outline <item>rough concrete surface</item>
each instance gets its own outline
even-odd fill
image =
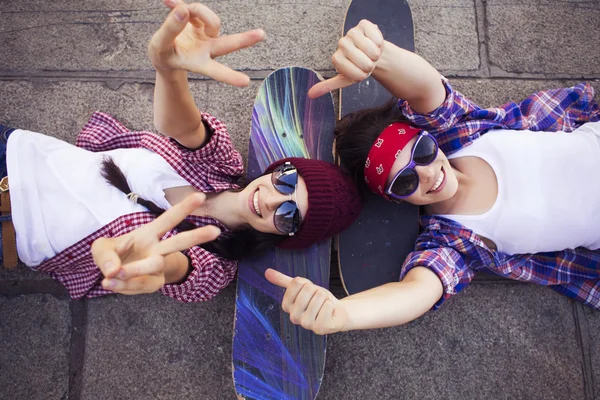
[[[600,399],[600,314],[544,288],[483,277],[438,310],[402,327],[336,334],[329,337],[325,374],[319,399]],[[209,303],[181,304],[157,294],[145,296],[116,296],[80,301],[70,300],[59,284],[22,266],[12,271],[0,271],[0,399],[235,399],[230,367],[235,282]],[[0,122],[52,135],[72,143],[92,112],[98,109],[114,115],[132,130],[152,130],[153,70],[146,57],[146,44],[167,13],[159,0],[61,0],[46,2],[30,0],[0,0]],[[486,108],[521,99],[538,90],[569,85],[587,79],[600,88],[600,1],[596,0],[409,0],[415,23],[415,50],[449,78],[455,87]],[[261,26],[268,33],[265,43],[221,59],[228,65],[251,75],[251,86],[240,90],[193,74],[189,84],[198,106],[226,122],[234,143],[246,160],[252,103],[261,81],[276,67],[295,65],[313,68],[328,77],[334,74],[331,62],[349,0],[214,0],[205,3],[220,16],[224,35]],[[340,286],[332,287],[336,295],[343,296]]]
[[[69,351],[71,318],[68,300],[58,300],[54,296],[43,294],[34,294],[15,297],[0,297],[0,356],[0,399],[63,399],[68,391]]]

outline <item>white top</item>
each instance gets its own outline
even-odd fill
[[[28,266],[36,266],[122,215],[148,210],[127,199],[126,195],[105,181],[100,172],[101,161],[108,155],[121,168],[133,192],[167,210],[170,206],[165,197],[164,188],[189,185],[162,157],[146,149],[123,149],[94,153],[46,135],[24,130],[16,130],[10,135],[7,145],[7,161],[13,222],[17,236],[17,250],[19,258]]]
[[[510,254],[535,253],[549,251],[557,251],[581,246],[594,250],[600,248],[600,179],[600,122],[585,124],[571,133],[500,130],[489,131],[476,141],[452,155],[449,159],[470,156],[476,156],[487,162],[495,172],[498,184],[498,194],[496,202],[489,211],[481,215],[440,215],[454,220],[495,243],[499,251]]]

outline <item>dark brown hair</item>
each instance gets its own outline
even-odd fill
[[[372,146],[385,127],[394,122],[402,121],[406,120],[397,105],[397,98],[391,98],[388,102],[379,107],[361,110],[344,116],[336,125],[335,130],[335,143],[336,153],[340,158],[341,164],[347,171],[363,196],[371,191],[364,181],[364,166],[370,150]]]
[[[200,246],[210,252],[230,260],[238,260],[242,258],[257,254],[274,247],[286,238],[287,236],[261,232],[254,229],[248,226],[246,226],[226,235],[222,235],[213,241]],[[101,173],[107,182],[115,187],[125,194],[132,193],[126,178],[121,170],[110,157],[105,157],[102,163],[101,169]],[[165,210],[159,207],[154,203],[138,196],[137,203],[141,205],[157,216],[161,215]],[[181,231],[185,231],[197,228],[197,226],[187,220],[183,220],[175,229]]]

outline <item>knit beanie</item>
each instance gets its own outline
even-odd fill
[[[349,227],[359,214],[362,204],[359,194],[350,177],[346,174],[336,165],[325,161],[302,158],[287,158],[276,161],[267,168],[265,173],[270,173],[278,166],[288,161],[295,166],[299,174],[305,181],[308,194],[308,209],[299,229],[295,234],[282,241],[277,247],[288,249],[297,249],[306,248],[318,242],[334,235]]]

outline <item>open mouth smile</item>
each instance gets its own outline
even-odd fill
[[[426,193],[436,193],[442,190],[445,185],[446,181],[446,175],[444,170],[443,167],[442,168],[439,175],[438,176],[436,181],[429,191]]]
[[[262,214],[260,210],[259,203],[259,189],[257,188],[249,197],[248,202],[250,210],[256,215],[262,218]]]

